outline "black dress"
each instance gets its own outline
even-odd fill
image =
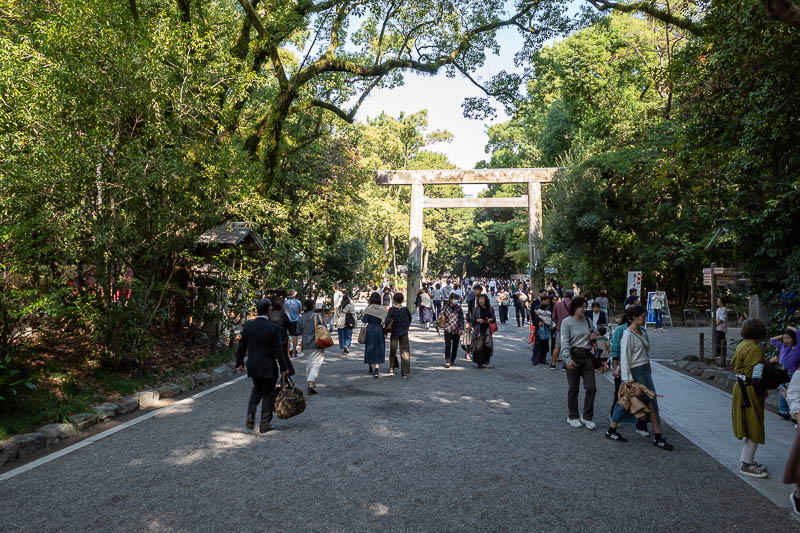
[[[476,304],[472,314],[473,335],[472,348],[472,353],[473,361],[479,366],[485,365],[489,363],[493,352],[493,339],[489,323],[478,324],[476,319],[495,319],[495,315],[492,307],[482,308]]]

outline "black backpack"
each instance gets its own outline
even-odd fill
[[[764,391],[771,390],[775,390],[781,385],[790,381],[790,379],[786,370],[772,363],[764,362],[762,374],[760,380],[753,380],[753,385],[757,392],[762,395]]]

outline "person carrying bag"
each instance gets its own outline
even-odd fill
[[[316,312],[314,316],[315,336],[315,343],[316,347],[323,350],[332,346],[334,343],[329,332],[327,327],[323,324],[319,323]]]

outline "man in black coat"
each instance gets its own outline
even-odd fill
[[[246,424],[249,429],[254,429],[256,407],[261,403],[260,433],[265,433],[273,429],[271,423],[277,381],[279,376],[278,366],[280,366],[280,372],[284,377],[288,376],[288,364],[287,354],[282,348],[279,326],[268,318],[271,304],[269,299],[264,298],[255,302],[258,315],[254,320],[247,321],[242,330],[237,352],[237,370],[243,370],[245,354],[247,354],[247,371],[253,382],[253,387],[248,406]]]

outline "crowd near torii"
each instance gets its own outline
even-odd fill
[[[363,290],[335,288],[330,307],[313,299],[299,301],[295,290],[288,297],[260,298],[255,305],[258,316],[244,324],[237,354],[237,368],[243,369],[247,355],[247,371],[253,382],[246,418],[246,427],[254,429],[258,403],[262,405],[259,428],[262,433],[275,429],[271,424],[276,391],[295,374],[295,362],[305,360],[307,393],[315,396],[326,349],[319,341],[321,331],[336,331],[340,351],[347,355],[353,346],[353,332],[360,323],[358,342],[363,345],[366,372],[375,378],[397,376],[407,380],[412,374],[409,335],[416,314],[420,328],[441,336],[445,369],[461,364],[491,370],[496,331],[503,327],[527,327],[532,366],[544,365],[566,374],[566,422],[570,427],[594,430],[596,373],[612,372],[615,390],[605,439],[620,443],[628,442],[620,428],[631,422],[637,435],[649,439],[658,450],[674,450],[663,434],[649,356],[652,343],[646,327],[648,312],[641,304],[635,288],[625,296],[621,315],[614,321],[607,291],[581,290],[576,282],[566,291],[558,282],[549,279],[544,288],[534,292],[527,279],[435,279],[422,284],[411,307],[405,301],[405,294],[388,283]],[[800,420],[800,373],[795,373],[800,360],[796,329],[792,328],[769,340],[779,354],[766,360],[759,342],[767,336],[764,322],[750,317],[742,325],[740,342],[731,363],[737,376],[732,403],[733,434],[743,442],[740,473],[761,479],[768,476],[767,468],[754,460],[757,446],[764,443],[764,391],[779,387],[781,417],[792,422]],[[799,437],[787,461],[784,483],[800,483],[800,441]],[[661,330],[665,295],[657,290],[649,301],[655,328]],[[723,336],[727,328],[726,302],[720,298],[714,326]],[[775,370],[785,370],[792,382],[773,385]],[[796,491],[791,496],[793,507],[800,509]],[[382,373],[386,363],[386,344],[389,344],[388,368]],[[583,390],[583,405],[579,405],[581,385]]]

